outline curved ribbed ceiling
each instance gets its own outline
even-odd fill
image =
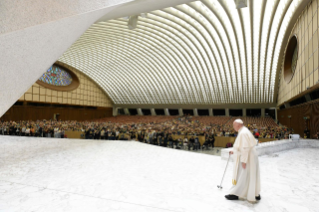
[[[59,60],[78,69],[96,81],[106,92],[115,104],[217,104],[240,103],[273,103],[276,75],[280,50],[283,44],[283,38],[289,22],[302,0],[259,0],[247,1],[249,7],[237,10],[233,0],[203,0],[151,12],[145,17],[139,17],[136,30],[128,30],[128,20],[123,18],[94,24],[72,46]]]

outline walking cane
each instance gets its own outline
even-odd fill
[[[220,189],[224,188],[222,186],[222,184],[224,177],[225,173],[227,169],[230,157],[230,153],[229,155],[225,169],[222,179],[220,185],[218,185],[216,186]]]

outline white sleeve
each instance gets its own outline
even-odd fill
[[[242,142],[240,148],[241,155],[240,160],[243,163],[247,163],[249,155],[250,149],[252,148],[249,144],[249,139],[251,139],[249,135],[250,134],[244,134],[242,137]]]

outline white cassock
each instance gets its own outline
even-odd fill
[[[237,196],[241,198],[248,199],[246,200],[254,202],[257,200],[254,198],[260,194],[260,173],[258,157],[255,147],[257,144],[256,140],[250,131],[244,126],[237,132],[239,132],[234,144],[233,148],[234,156],[234,166],[232,182],[234,186],[231,188],[230,193]],[[243,170],[241,162],[246,163],[246,168]]]

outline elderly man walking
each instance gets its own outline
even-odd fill
[[[230,154],[234,154],[234,165],[232,181],[233,186],[230,191],[230,194],[225,196],[228,200],[237,200],[240,198],[246,199],[251,202],[255,202],[261,199],[260,194],[260,173],[258,157],[255,147],[257,143],[254,137],[250,131],[245,127],[243,121],[240,119],[236,119],[233,124],[234,129],[239,133],[236,139],[233,147],[233,151],[230,152]]]

